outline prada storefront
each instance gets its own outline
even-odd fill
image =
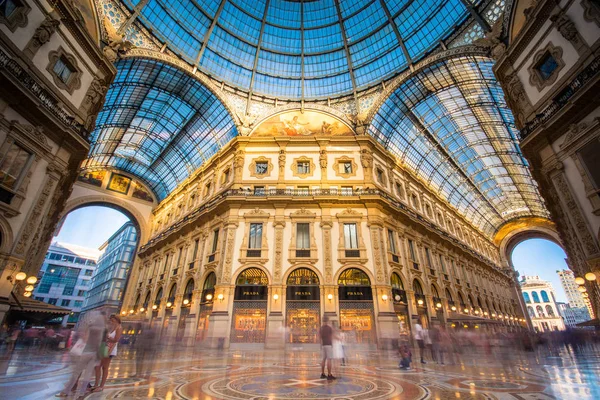
[[[367,275],[361,270],[355,268],[351,268],[344,271],[338,279],[339,290],[340,328],[345,334],[345,339],[347,343],[371,344],[377,344],[374,320],[374,309],[371,282]]]
[[[291,343],[319,343],[320,313],[320,297],[319,278],[314,272],[307,268],[300,268],[293,271],[289,276],[287,280],[286,299],[286,317],[287,335],[286,342]]]
[[[392,295],[395,313],[398,319],[398,329],[400,341],[407,342],[410,340],[410,325],[407,295],[400,277],[395,271],[391,276]]]
[[[248,268],[239,275],[237,280],[234,297],[233,314],[230,343],[265,343],[268,290],[268,279],[265,273],[261,270],[257,268]]]

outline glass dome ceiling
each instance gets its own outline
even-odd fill
[[[138,19],[174,52],[191,65],[196,65],[202,71],[233,86],[255,94],[288,99],[319,99],[347,95],[371,87],[405,69],[428,54],[476,13],[484,0],[142,0],[122,0],[130,10],[141,9]],[[485,18],[476,18],[478,23],[489,29]]]

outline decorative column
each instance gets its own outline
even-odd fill
[[[283,239],[285,224],[283,212],[285,208],[276,206],[275,219],[273,226],[275,230],[274,263],[273,282],[270,288],[268,301],[270,305],[269,310],[269,315],[267,320],[267,324],[265,348],[276,349],[282,349],[285,345],[285,337],[283,333],[285,325],[283,314],[283,295],[282,274],[283,252]]]

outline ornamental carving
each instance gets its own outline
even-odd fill
[[[106,16],[104,20],[104,25],[107,37],[107,45],[105,45],[103,49],[103,53],[107,60],[111,62],[115,62],[118,58],[122,56],[134,47],[132,43],[125,39],[124,40],[124,35],[118,33],[113,26]]]
[[[340,177],[344,178],[348,178],[356,176],[356,172],[358,168],[357,162],[353,158],[346,156],[342,156],[334,160],[333,167],[335,174]],[[351,168],[348,172],[345,168],[345,166],[348,162]]]
[[[474,41],[474,44],[484,47],[490,50],[492,57],[496,60],[500,59],[506,51],[506,45],[502,42],[503,20],[502,16],[500,16],[492,28],[493,29],[484,36],[486,37]]]
[[[332,225],[331,221],[321,221],[321,227],[323,230],[323,238],[324,248],[323,253],[324,261],[325,283],[330,285],[333,281],[332,264],[331,252],[332,250],[331,237],[331,231]]]
[[[23,52],[30,58],[34,56],[41,46],[49,42],[51,37],[56,31],[60,25],[60,21],[56,20],[49,15],[46,18],[35,31],[33,36],[28,43]]]
[[[245,113],[236,113],[240,121],[239,131],[241,136],[249,136],[254,126],[258,116],[254,114],[243,112]]]
[[[278,158],[279,173],[282,177],[283,176],[286,160],[286,151],[282,149],[279,153]]]
[[[380,228],[373,226],[371,229],[371,235],[373,240],[372,244],[373,246],[373,250],[374,260],[376,272],[376,279],[377,283],[385,283],[385,278],[382,265],[381,248],[380,246],[382,241],[380,234]]]
[[[586,50],[587,46],[582,38],[579,33],[573,21],[567,16],[563,10],[559,13],[553,15],[549,18],[555,25],[560,34],[571,43],[580,54]]]
[[[600,26],[600,4],[593,0],[581,0],[581,4],[584,10],[584,19],[589,22],[593,22]]]
[[[506,102],[513,112],[517,127],[523,127],[526,121],[525,118],[531,107],[531,104],[527,96],[523,85],[519,77],[515,71],[506,75],[504,79],[500,82],[503,89]]]
[[[324,149],[319,151],[319,162],[321,169],[323,169],[327,168],[327,151]]]
[[[557,80],[559,73],[566,64],[562,58],[563,51],[561,47],[555,46],[550,41],[545,47],[537,52],[533,57],[533,61],[528,68],[529,76],[529,83],[534,86],[540,91],[549,86],[550,86]],[[543,77],[540,72],[540,63],[549,55],[552,57],[557,65],[550,75],[547,77]]]
[[[56,51],[51,51],[48,56],[49,58],[49,62],[46,69],[51,75],[56,86],[66,91],[70,94],[81,87],[81,80],[82,72],[78,65],[77,59],[72,54],[67,54],[63,48],[59,47]],[[69,65],[69,69],[72,69],[71,73],[67,80],[65,81],[58,76],[54,70],[55,66],[59,59],[63,59],[67,61]]]
[[[271,173],[273,169],[273,165],[270,159],[263,156],[252,159],[252,161],[249,165],[250,176],[256,178],[261,179],[266,177],[270,177]],[[257,173],[257,163],[266,163],[266,171],[263,173]]]
[[[587,224],[582,214],[578,204],[572,194],[569,186],[563,173],[557,173],[552,178],[556,187],[557,191],[561,196],[565,207],[571,220],[573,221],[575,230],[580,238],[587,255],[592,255],[598,253],[598,247],[589,231]]]
[[[360,154],[362,167],[366,169],[371,168],[372,168],[373,164],[373,157],[371,151],[367,149],[361,149],[361,156]]]
[[[85,127],[90,132],[94,130],[97,117],[98,114],[103,105],[105,96],[109,86],[102,80],[96,77],[90,85],[81,105],[80,110],[85,114],[87,114]]]
[[[275,232],[275,246],[274,269],[274,282],[279,283],[281,279],[282,266],[283,256],[283,235],[284,231],[282,226],[277,226]]]
[[[226,243],[222,250],[223,268],[221,283],[222,282],[228,283],[231,279],[231,269],[234,251],[235,231],[236,230],[232,227],[227,228]]]
[[[293,159],[291,166],[292,173],[294,177],[297,177],[303,179],[307,178],[312,176],[316,167],[313,161],[313,159],[305,156],[301,156],[301,157]],[[299,169],[299,163],[308,163],[308,172],[301,172]]]
[[[21,255],[25,254],[26,248],[33,243],[32,237],[36,228],[41,229],[41,217],[43,214],[44,209],[53,187],[56,180],[48,176],[37,202],[32,211],[19,240],[15,248],[15,253]]]

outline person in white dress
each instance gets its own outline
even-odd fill
[[[117,351],[118,343],[121,337],[122,332],[121,321],[119,317],[115,315],[111,315],[108,322],[108,327],[106,335],[105,343],[108,350],[108,356],[101,359],[97,366],[95,368],[95,372],[96,378],[95,385],[92,389],[92,392],[98,392],[102,391],[105,385],[108,375],[110,364],[113,357],[117,356]]]

